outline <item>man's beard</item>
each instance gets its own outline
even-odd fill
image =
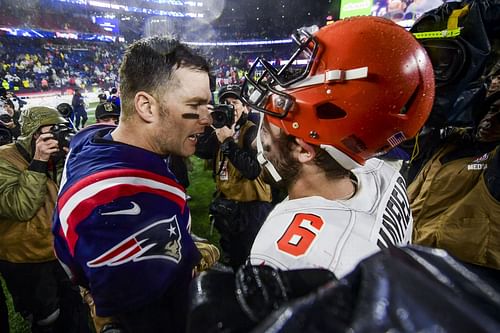
[[[265,182],[277,188],[287,190],[296,181],[299,176],[301,164],[292,155],[290,147],[293,144],[288,137],[283,134],[281,134],[277,142],[279,156],[272,158],[268,160],[275,168],[278,173],[281,177],[281,181],[277,182],[268,170],[268,169],[264,167],[264,172],[263,177]],[[262,149],[266,152],[269,152],[272,148],[265,144]]]

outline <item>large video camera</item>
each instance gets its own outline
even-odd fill
[[[214,108],[210,115],[211,115],[212,119],[212,126],[215,128],[221,128],[225,126],[230,128],[234,124],[235,118],[235,113],[233,105],[223,104],[214,105]]]
[[[75,135],[76,133],[73,129],[66,126],[67,125],[60,124],[56,124],[51,127],[50,132],[54,137],[55,140],[57,140],[59,148],[68,147],[70,142]]]

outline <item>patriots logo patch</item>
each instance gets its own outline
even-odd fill
[[[135,262],[144,260],[157,259],[169,260],[177,263],[182,259],[181,250],[181,237],[179,225],[175,215],[171,218],[158,221],[144,228],[130,236],[98,257],[87,262],[87,266],[91,268],[106,266],[116,266],[124,264],[131,261]]]

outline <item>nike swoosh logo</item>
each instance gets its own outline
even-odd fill
[[[141,209],[139,205],[136,203],[132,201],[131,202],[133,206],[132,208],[123,210],[101,213],[101,215],[138,215],[141,213]]]

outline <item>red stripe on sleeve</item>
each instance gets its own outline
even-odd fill
[[[111,170],[108,170],[95,173],[84,178],[78,181],[74,184],[59,197],[58,202],[59,211],[63,208],[67,201],[76,193],[86,187],[99,181],[111,179],[117,177],[136,177],[145,178],[175,187],[184,192],[184,188],[174,180],[168,177],[162,176],[148,171],[136,169],[115,169]]]
[[[72,256],[74,256],[75,247],[79,237],[76,231],[77,226],[84,220],[89,217],[92,212],[95,208],[106,204],[118,198],[126,196],[132,196],[139,193],[149,193],[161,196],[176,203],[183,214],[186,206],[186,201],[173,193],[164,190],[156,189],[144,185],[122,184],[118,184],[118,185],[102,190],[86,200],[79,203],[70,214],[67,221],[68,227],[66,235],[69,250]]]

